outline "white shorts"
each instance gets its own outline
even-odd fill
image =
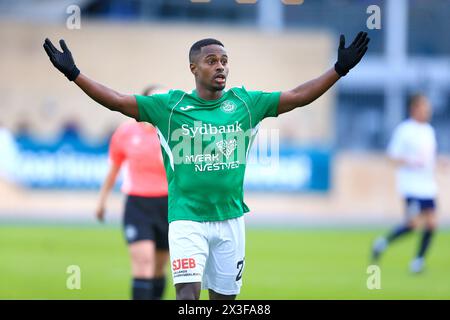
[[[202,289],[211,289],[217,293],[225,295],[238,295],[242,284],[242,275],[244,267],[245,247],[245,229],[244,216],[223,221],[201,222],[182,220],[173,221],[169,225],[169,244],[173,284],[196,282],[202,282]]]

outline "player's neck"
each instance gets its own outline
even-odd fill
[[[216,100],[221,98],[223,94],[223,90],[217,91],[212,91],[205,88],[199,87],[197,85],[196,90],[197,96],[205,100]]]
[[[426,120],[421,119],[413,117],[410,118],[415,122],[419,124],[425,124],[429,122]]]

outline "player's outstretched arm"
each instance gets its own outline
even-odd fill
[[[367,32],[359,32],[349,47],[345,48],[345,38],[342,34],[340,37],[340,43],[338,51],[338,59],[333,68],[329,70],[319,77],[303,84],[289,91],[282,92],[280,99],[278,110],[278,115],[306,105],[314,101],[327,91],[331,87],[343,76],[345,76],[349,71],[351,69],[358,64],[366,52],[368,48],[367,46],[370,40],[367,36]]]
[[[80,73],[79,69],[76,66],[74,60],[70,51],[63,40],[60,40],[60,45],[62,49],[62,52],[57,49],[51,42],[49,39],[45,39],[44,45],[43,45],[46,52],[55,68],[56,68],[66,76],[70,81],[74,81],[87,95],[100,104],[111,110],[120,112],[128,116],[138,119],[138,108],[136,100],[134,96],[121,94],[95,81]]]

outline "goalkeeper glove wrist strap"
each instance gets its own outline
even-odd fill
[[[68,79],[69,81],[73,81],[77,78],[80,73],[80,70],[75,66],[77,65],[74,65],[70,72],[66,73],[65,75]]]
[[[350,71],[342,67],[339,63],[340,62],[336,62],[334,66],[335,70],[338,74],[338,75],[342,77],[346,75],[346,74]]]

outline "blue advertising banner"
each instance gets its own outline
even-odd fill
[[[52,143],[44,143],[27,139],[22,139],[18,140],[19,151],[16,179],[25,186],[33,188],[72,189],[99,189],[108,171],[108,144],[104,143],[94,145],[83,142],[83,140],[75,138],[64,138]]]
[[[311,148],[304,148],[284,146],[279,146],[279,155],[277,161],[267,161],[268,163],[260,159],[254,164],[251,157],[255,157],[255,152],[250,152],[249,163],[246,170],[245,189],[249,191],[264,191],[317,192],[325,192],[329,190],[331,186],[331,151],[327,149]]]
[[[15,176],[22,185],[33,188],[68,189],[99,189],[107,173],[108,167],[108,144],[93,145],[85,143],[81,140],[64,138],[54,143],[41,143],[23,139],[18,141],[19,151]],[[245,190],[250,191],[279,192],[325,192],[330,189],[331,165],[331,150],[315,148],[304,148],[285,146],[280,145],[275,155],[271,155],[268,150],[269,156],[265,158],[261,157],[257,148],[253,148],[249,155],[245,181]]]

